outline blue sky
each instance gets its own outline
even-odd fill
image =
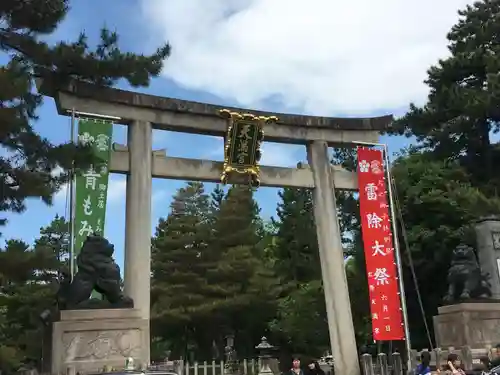
[[[99,2],[92,0],[73,0],[71,4],[72,8],[67,18],[50,40],[73,40],[82,29],[90,36],[91,43],[97,40],[99,27],[105,25],[112,30],[116,29],[120,35],[122,49],[137,52],[150,52],[154,43],[162,43],[164,39],[161,34],[157,35],[146,25],[147,19],[141,16],[144,4],[135,0],[127,0]],[[67,216],[66,191],[57,194],[53,207],[49,207],[36,200],[28,201],[26,213],[20,214],[8,214],[8,226],[2,229],[4,239],[18,238],[30,243],[39,235],[39,229],[49,224],[56,214]],[[173,156],[222,160],[222,140],[214,137],[155,131],[153,137],[153,149],[166,149],[169,156]],[[125,176],[112,174],[108,202],[105,235],[115,244],[117,261],[121,266],[123,262],[124,227],[125,223]],[[231,106],[244,106],[245,102],[228,95],[218,96],[200,89],[190,89],[188,85],[177,82],[169,76],[154,79],[150,87],[139,90],[151,94]],[[39,112],[40,119],[35,125],[36,130],[55,143],[66,142],[70,136],[70,118],[58,116],[53,100],[47,97]],[[265,143],[264,148],[263,164],[291,167],[295,166],[297,162],[306,160],[305,148],[300,146]],[[154,179],[153,183],[152,224],[153,232],[159,218],[168,214],[171,197],[184,182]],[[289,105],[284,94],[266,96],[255,108],[280,112],[314,113],[310,106],[300,105],[300,101],[296,101],[294,105]],[[262,188],[255,194],[265,218],[275,214],[278,189],[272,188]],[[388,143],[390,152],[395,152],[409,144],[408,140],[400,137],[381,137],[381,143]],[[391,113],[399,114],[404,113],[406,101],[402,104],[386,110],[372,109],[364,111],[362,115],[369,116]],[[113,135],[114,142],[126,143],[126,127],[115,124]],[[346,114],[341,108],[328,111],[331,116]],[[213,188],[213,184],[206,184],[208,192]],[[5,56],[0,56],[0,63],[5,62]],[[173,43],[174,55],[177,47]]]

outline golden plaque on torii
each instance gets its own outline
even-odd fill
[[[260,174],[259,162],[262,156],[261,147],[264,137],[263,125],[267,123],[273,123],[279,120],[274,116],[267,117],[263,116],[256,116],[248,113],[242,114],[224,109],[220,111],[220,115],[228,120],[228,124],[224,149],[224,161],[221,182],[224,184],[231,182],[233,176],[238,175],[246,175],[248,178],[247,182],[254,187],[260,186],[259,172]],[[241,180],[237,177],[236,180]]]

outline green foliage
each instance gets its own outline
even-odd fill
[[[233,186],[226,195],[217,187],[210,200],[199,183],[189,183],[186,188],[180,189],[174,198],[169,216],[160,220],[153,243],[153,325],[158,342],[165,344],[174,354],[186,356],[188,350],[196,351],[198,359],[211,359],[214,343],[222,353],[224,336],[231,332],[236,335],[239,353],[253,352],[253,343],[257,341],[275,310],[274,304],[280,289],[272,270],[264,263],[261,256],[263,248],[259,246],[262,240],[258,233],[261,226],[258,207],[253,199],[253,192],[246,187]],[[168,342],[174,333],[177,338],[176,342]]]
[[[491,192],[498,188],[498,177],[494,168],[500,158],[499,148],[491,143],[491,132],[498,132],[500,120],[500,79],[498,73],[500,66],[498,32],[500,12],[500,4],[496,1],[483,0],[467,6],[465,10],[459,12],[460,20],[448,33],[449,49],[452,55],[441,60],[429,69],[427,83],[430,89],[427,105],[422,108],[412,105],[409,112],[394,124],[394,131],[409,136],[415,136],[423,148],[430,151],[439,159],[458,159],[471,176],[473,185],[482,187]]]
[[[291,283],[294,287],[300,284],[315,280],[321,275],[320,269],[318,245],[314,220],[312,197],[312,191],[308,189],[298,189],[286,188],[277,193],[282,201],[278,203],[277,212],[277,220],[273,219],[273,223],[277,228],[275,245],[273,249],[273,255],[276,260],[275,265],[276,272],[282,276],[284,282]]]
[[[68,225],[64,218],[56,217],[49,226],[41,229],[41,236],[36,240],[33,248],[21,241],[13,240],[7,241],[5,248],[0,251],[0,342],[0,369],[8,373],[12,372],[22,363],[40,364],[41,350],[43,332],[39,314],[53,304],[57,285],[57,274],[59,269],[68,255],[67,251]]]
[[[288,294],[278,303],[277,318],[270,323],[270,329],[282,339],[290,352],[316,355],[327,349],[329,345],[328,329],[322,284],[320,259],[313,213],[312,191],[308,189],[295,189],[285,188],[279,195],[282,201],[278,203],[277,214],[279,220],[275,220],[276,233],[272,251],[276,273],[288,284]],[[371,330],[367,285],[363,251],[360,236],[358,201],[351,192],[337,192],[336,197],[340,223],[343,234],[344,253],[352,258],[347,263],[346,271],[357,338],[360,345],[368,342]],[[341,164],[346,167],[355,166],[355,154],[350,150],[337,149],[335,154],[334,163]]]
[[[56,216],[49,226],[40,229],[40,237],[35,240],[35,248],[48,253],[55,262],[55,264],[50,268],[53,270],[59,270],[62,263],[69,271],[70,235],[70,231],[69,224],[64,217]]]
[[[475,220],[484,215],[500,212],[500,201],[495,198],[488,198],[478,189],[473,186],[466,171],[456,162],[435,161],[431,155],[414,153],[395,161],[393,168],[393,175],[396,182],[397,195],[403,217],[402,225],[406,228],[407,238],[422,295],[428,322],[432,322],[432,315],[435,315],[447,288],[446,276],[453,248],[463,241],[475,246],[475,238],[471,226]],[[415,292],[414,283],[410,276],[407,257],[403,257],[405,268],[404,272],[412,338],[415,345],[429,345],[424,335],[423,323]]]
[[[0,8],[0,51],[6,54],[10,60],[0,70],[0,145],[6,152],[0,158],[0,211],[24,212],[26,198],[32,197],[41,198],[46,204],[51,204],[53,196],[69,178],[67,173],[55,174],[54,170],[59,167],[69,171],[74,161],[77,167],[89,162],[90,156],[88,150],[71,144],[55,145],[35,132],[31,123],[37,119],[36,111],[42,102],[42,97],[35,89],[35,77],[53,85],[66,85],[73,79],[109,86],[124,78],[133,86],[148,86],[151,77],[156,77],[160,72],[164,60],[170,54],[170,47],[165,45],[149,56],[121,52],[118,46],[118,35],[105,29],[101,30],[101,43],[93,50],[89,47],[86,36],[82,33],[75,43],[61,42],[55,45],[50,45],[43,41],[43,37],[55,31],[68,12],[69,0],[36,0],[27,2],[19,1],[5,1]],[[0,224],[5,224],[5,219],[1,219]]]
[[[258,253],[262,255],[264,262],[274,269],[277,260],[275,257],[276,248],[278,240],[278,226],[275,221],[271,219],[267,221],[262,221],[262,229],[261,236],[260,240],[258,244]]]
[[[185,188],[181,188],[174,197],[171,206],[171,211],[167,219],[160,219],[152,245],[152,308],[153,324],[158,331],[170,335],[174,332],[183,336],[186,342],[188,333],[193,331],[198,314],[206,308],[211,310],[211,301],[206,299],[207,287],[206,289],[207,258],[208,238],[209,200],[202,183],[189,183]],[[178,351],[184,348],[173,348]]]
[[[254,246],[258,243],[259,239],[257,232],[258,226],[260,222],[259,213],[259,208],[253,198],[253,193],[251,189],[245,186],[232,186],[229,190],[226,198],[221,202],[215,226],[215,240],[218,246],[228,249],[235,246],[241,245],[241,240],[245,241],[245,245]],[[229,227],[232,230],[228,231]]]
[[[354,233],[352,244],[349,249],[350,257],[346,262],[346,275],[348,283],[351,308],[356,337],[358,346],[366,345],[372,341],[372,334],[371,318],[368,289],[368,282],[367,278],[364,254],[361,238],[361,233],[359,230]]]
[[[253,190],[246,186],[233,186],[229,191],[227,197],[223,202],[217,219],[215,235],[213,246],[221,253],[216,268],[211,274],[211,280],[221,287],[225,301],[224,312],[226,329],[236,334],[236,340],[240,342],[239,352],[253,352],[253,345],[248,345],[257,341],[265,330],[267,321],[274,315],[276,299],[281,289],[272,269],[263,261],[264,257],[259,246],[261,239],[262,223],[259,216],[259,208],[253,198]]]
[[[211,212],[213,216],[216,216],[219,211],[221,207],[222,203],[227,196],[227,194],[225,194],[224,190],[220,184],[217,184],[212,193],[211,194],[211,199],[210,206]]]
[[[10,374],[15,372],[22,364],[22,358],[19,357],[19,350],[15,347],[0,344],[0,370],[3,373]]]
[[[282,348],[291,353],[301,353],[316,356],[326,350],[329,345],[329,338],[323,289],[321,279],[321,272],[317,239],[313,212],[312,191],[308,189],[298,189],[286,188],[278,193],[281,200],[278,204],[277,211],[277,219],[272,219],[273,229],[275,233],[273,245],[270,250],[273,267],[283,282],[286,291],[278,303],[276,316],[269,324],[269,328]]]
[[[286,337],[286,344],[291,348],[291,352],[299,354],[319,354],[329,349],[329,335],[326,314],[324,294],[322,285],[320,280],[315,280],[300,285],[287,296],[281,299],[278,306],[278,315],[270,324],[271,330],[276,333],[285,333]]]

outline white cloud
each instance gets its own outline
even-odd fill
[[[272,143],[264,142],[262,146],[262,158],[260,162],[261,165],[277,166],[284,167],[296,167],[298,161],[296,153],[296,147],[292,146],[284,145],[276,143]]]
[[[64,171],[64,169],[59,166],[58,166],[52,170],[51,175],[54,177],[60,176]]]
[[[430,0],[412,1],[390,0],[357,0],[352,1],[324,0],[142,0],[145,18],[155,37],[162,36],[172,44],[173,52],[165,67],[164,74],[185,87],[206,91],[224,98],[236,100],[246,106],[258,106],[269,96],[279,97],[287,108],[297,108],[317,114],[349,113],[354,114],[405,106],[411,101],[423,102],[428,90],[423,83],[428,67],[447,55],[446,34],[458,19],[457,10],[472,2],[467,0]]]

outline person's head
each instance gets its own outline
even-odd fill
[[[497,344],[495,348],[496,348],[496,355],[499,356],[500,356],[500,343],[498,344]]]
[[[458,355],[453,353],[452,353],[448,355],[447,362],[451,362],[454,368],[459,368],[461,365],[461,361]]]
[[[314,360],[312,361],[308,364],[309,369],[318,371],[321,370],[321,369],[318,362]]]
[[[429,366],[431,360],[431,356],[430,352],[427,351],[423,351],[420,356],[420,360],[421,364],[425,367]]]
[[[300,362],[299,358],[294,358],[292,362],[292,366],[295,370],[296,369],[300,368]]]

